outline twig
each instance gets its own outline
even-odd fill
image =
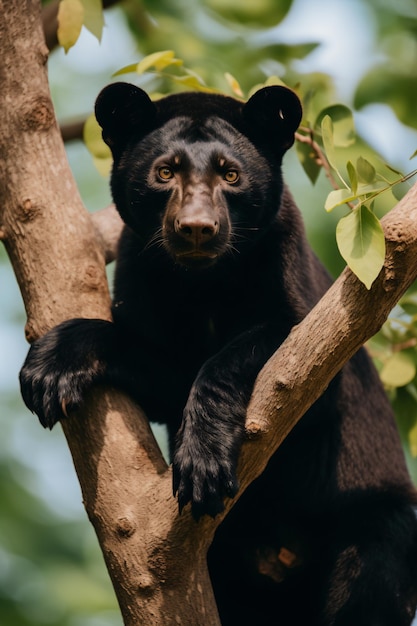
[[[83,136],[83,131],[85,123],[85,118],[72,122],[64,123],[60,125],[60,129],[62,138],[64,142],[68,142],[76,140],[82,140]]]
[[[314,138],[314,132],[311,128],[303,127],[299,127],[299,131],[307,134],[302,134],[296,131],[295,136],[296,140],[302,143],[309,145],[312,149],[314,155],[314,159],[317,164],[318,165],[323,168],[324,172],[330,183],[331,187],[335,190],[339,190],[341,187],[333,175],[332,169],[323,151]],[[345,203],[353,210],[356,206],[350,202]]]

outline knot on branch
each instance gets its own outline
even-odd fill
[[[18,205],[16,214],[19,222],[24,223],[29,222],[33,220],[42,213],[42,207],[37,202],[30,198],[24,198]]]
[[[47,43],[42,42],[39,47],[38,51],[38,55],[39,61],[42,66],[44,66],[47,64],[49,56],[49,50],[46,44]]]
[[[43,132],[47,131],[55,124],[55,117],[51,101],[47,96],[38,96],[26,102],[25,102],[22,115],[21,123],[24,130],[34,132],[40,131]]]
[[[385,292],[388,292],[396,290],[399,283],[402,277],[398,276],[396,269],[392,263],[386,262],[385,266],[385,270],[383,280],[383,288]]]
[[[34,341],[39,337],[39,334],[36,330],[36,328],[32,320],[28,320],[25,326],[25,327],[24,331],[26,340],[31,344]]]
[[[258,438],[265,430],[265,423],[255,417],[251,417],[251,419],[246,423],[245,428],[245,433],[248,439],[252,440]]]
[[[409,229],[407,227],[404,220],[400,221],[393,221],[390,223],[385,223],[384,233],[386,240],[391,242],[398,251],[399,245],[401,251],[409,243],[413,240],[413,228]]]
[[[148,573],[141,573],[138,578],[137,585],[137,590],[140,596],[152,596],[156,590],[156,586],[154,578]]]
[[[103,272],[101,266],[91,263],[87,264],[89,265],[84,266],[83,270],[81,274],[82,278],[82,284],[87,290],[100,288],[102,281],[102,276]]]
[[[135,533],[136,529],[136,524],[131,520],[127,517],[122,517],[117,520],[116,525],[116,533],[121,537],[125,538],[130,537]]]

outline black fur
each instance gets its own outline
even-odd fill
[[[236,464],[244,433],[245,412],[257,373],[291,330],[306,315],[330,284],[329,278],[308,245],[298,210],[281,180],[282,155],[291,146],[302,112],[296,95],[281,86],[259,90],[246,104],[219,95],[197,94],[172,95],[153,104],[142,90],[122,83],[106,87],[97,100],[96,115],[114,157],[112,192],[117,207],[126,224],[119,247],[112,322],[79,319],[63,323],[33,344],[21,372],[22,393],[28,407],[37,413],[43,425],[51,427],[69,410],[80,405],[87,387],[101,382],[121,386],[144,407],[150,419],[167,424],[174,467],[174,487],[181,508],[190,502],[195,517],[220,512],[224,498],[237,493]],[[362,349],[333,381],[323,396],[314,404],[272,458],[263,475],[250,486],[221,525],[209,553],[209,567],[223,625],[409,626],[417,603],[417,529],[413,507],[415,496],[406,469],[393,416],[375,370]]]

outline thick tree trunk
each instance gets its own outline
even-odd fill
[[[50,98],[46,70],[47,51],[42,33],[39,0],[0,0],[0,14],[8,17],[0,22],[2,116],[0,130],[0,236],[6,246],[20,286],[28,317],[26,332],[28,340],[34,339],[59,322],[74,317],[110,318],[109,297],[105,275],[104,253],[93,222],[83,206],[69,168]],[[79,477],[87,512],[96,529],[126,624],[217,624],[218,619],[205,562],[205,554],[215,528],[212,521],[196,524],[186,512],[180,519],[171,492],[171,477],[145,419],[130,402],[115,393],[96,393],[82,414],[73,417],[63,426]]]
[[[105,228],[101,239],[81,202],[68,165],[50,99],[45,68],[47,53],[41,29],[39,1],[0,0],[0,13],[8,18],[0,22],[2,117],[0,123],[0,232],[15,270],[28,315],[27,336],[30,341],[64,319],[75,317],[110,318],[109,297],[105,278],[104,257],[112,247],[105,245]],[[221,517],[193,522],[187,507],[180,518],[171,491],[171,472],[164,462],[144,416],[127,398],[112,390],[97,390],[88,398],[85,409],[63,424],[83,493],[86,510],[96,530],[126,624],[216,626],[219,622],[205,562],[206,552]],[[240,465],[240,477],[243,488],[260,473],[272,453],[312,402],[319,396],[342,365],[382,324],[394,304],[417,275],[417,187],[383,220],[389,247],[385,267],[369,293],[347,270],[309,316],[294,331],[259,376],[248,413],[248,431],[255,436],[245,444]]]

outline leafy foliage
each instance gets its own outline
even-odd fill
[[[415,96],[417,85],[417,70],[415,61],[417,54],[417,16],[414,3],[401,0],[399,4],[388,3],[381,0],[370,0],[370,4],[377,12],[376,25],[378,29],[380,54],[379,62],[364,75],[358,85],[355,96],[354,105],[359,109],[376,102],[386,104],[394,110],[398,118],[407,125],[417,129],[417,119],[415,113]]]
[[[339,221],[336,231],[336,236],[339,249],[343,257],[351,269],[369,289],[382,268],[385,257],[385,243],[384,234],[379,221],[371,210],[365,205],[359,205]]]
[[[100,41],[104,24],[103,10],[101,0],[60,0],[58,15],[58,40],[66,52],[77,42],[83,25]]]
[[[252,0],[241,0],[238,3],[233,0],[208,0],[208,6],[223,18],[233,23],[239,23],[245,26],[249,24],[264,27],[270,27],[281,21],[286,15],[292,4],[292,0],[285,0],[279,3],[275,3],[270,0],[257,0],[257,3]]]
[[[104,142],[102,139],[102,131],[93,113],[87,119],[84,125],[83,136],[84,141],[93,158],[94,164],[101,175],[106,177],[109,176],[112,164],[112,157],[110,149]]]
[[[404,448],[410,459],[417,457],[417,287],[415,283],[403,297],[398,305],[393,311],[381,330],[369,343],[369,349],[380,372],[381,378],[390,396],[397,418],[403,440]],[[417,469],[415,463],[410,462],[410,467],[413,473],[414,479],[417,482]]]
[[[152,53],[145,57],[136,64],[127,66],[117,71],[113,76],[119,76],[128,73],[135,72],[139,75],[151,72],[161,78],[166,78],[189,90],[195,90],[207,92],[214,92],[216,89],[208,87],[202,78],[195,72],[190,69],[185,68],[181,59],[175,58],[174,52],[169,50]],[[171,69],[181,67],[182,71],[180,74],[172,72]]]

